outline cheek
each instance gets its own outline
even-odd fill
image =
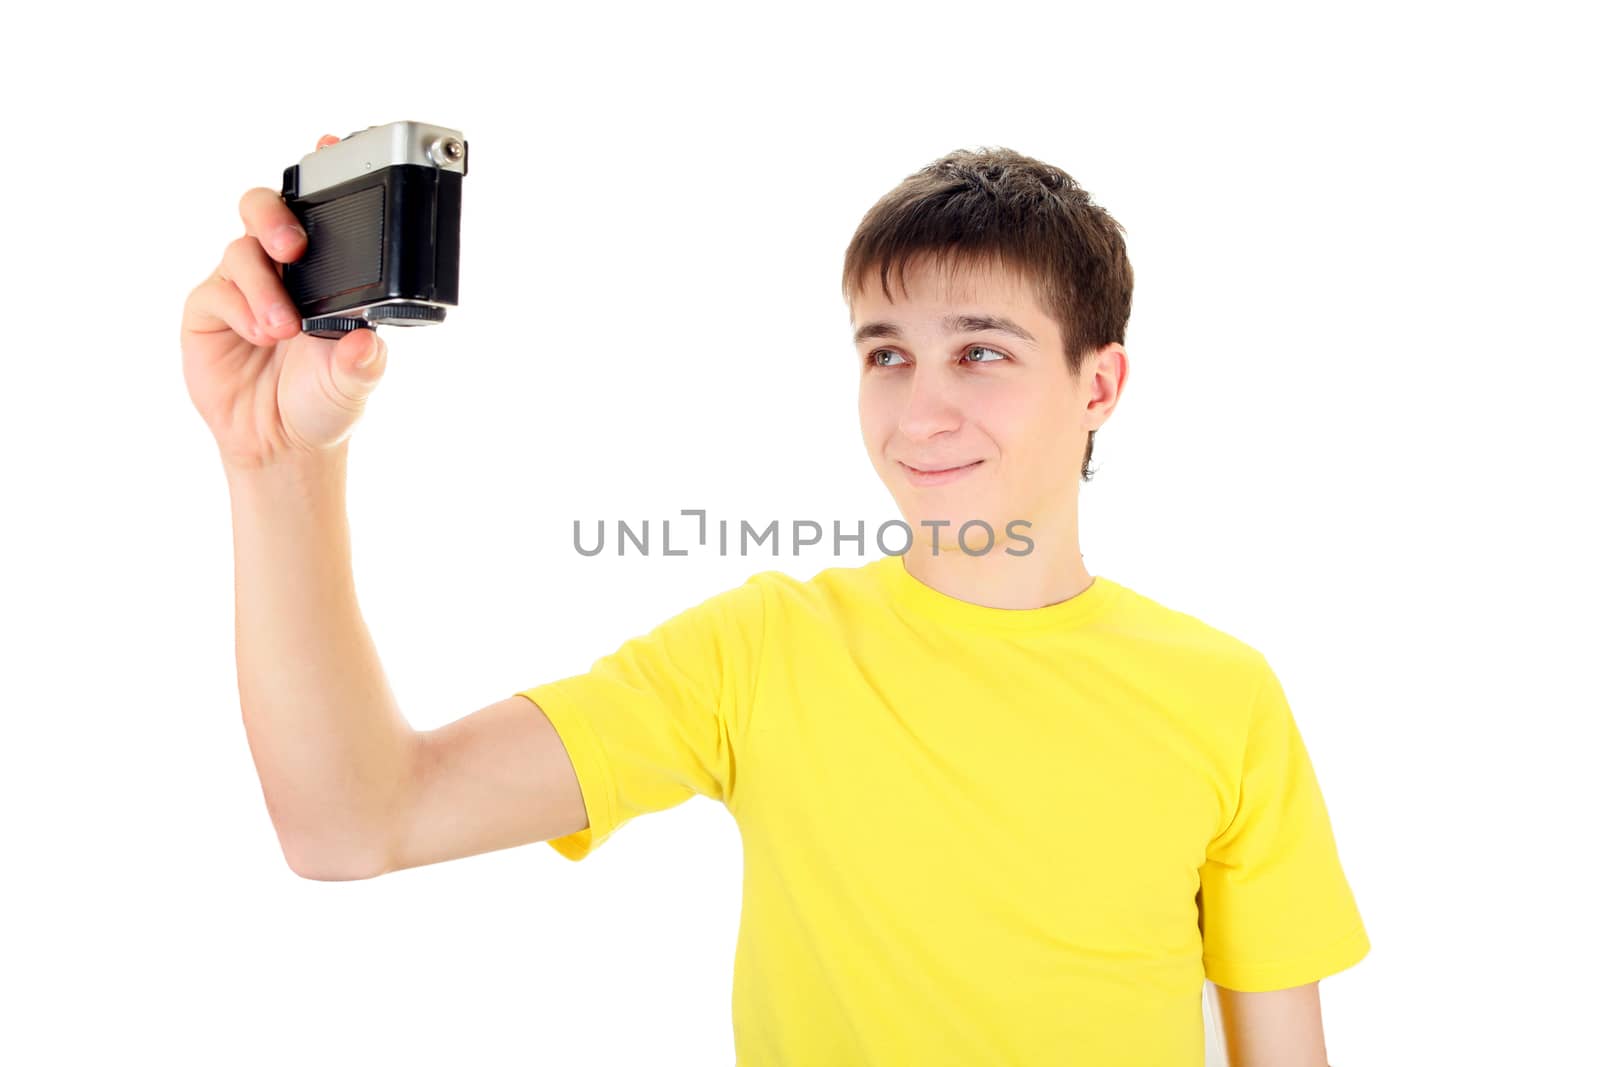
[[[1054,400],[1044,391],[1014,390],[983,397],[973,410],[973,415],[1004,452],[1021,464],[1034,460],[1042,464],[1052,464],[1063,451],[1070,451],[1072,436],[1065,404]]]
[[[858,401],[858,415],[864,439],[872,446],[881,446],[897,425],[896,410],[891,398],[882,389],[869,382],[862,382]]]
[[[1036,398],[1019,388],[976,393],[965,408],[968,419],[979,426],[1004,449],[1027,447],[1037,438],[1042,416],[1042,407]]]
[[[861,415],[861,428],[877,432],[886,428],[893,429],[898,421],[899,403],[884,382],[868,378],[861,382],[861,394],[858,401],[858,410]]]

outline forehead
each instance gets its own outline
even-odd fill
[[[886,295],[881,263],[866,271],[850,302],[853,322],[870,313],[880,317],[895,309],[906,315],[960,307],[993,311],[1003,309],[1019,316],[1041,317],[1033,283],[1020,272],[995,261],[951,258],[938,263],[926,254],[889,267]]]

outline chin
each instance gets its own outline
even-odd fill
[[[960,551],[957,538],[962,525],[975,520],[986,522],[993,533],[992,552],[1007,542],[1006,525],[1011,519],[993,517],[998,513],[982,499],[974,498],[930,501],[926,495],[907,494],[907,498],[899,501],[902,519],[912,528],[912,535],[920,542],[931,544],[930,539],[937,530],[941,554],[948,550]],[[967,543],[977,549],[989,539],[982,527],[973,527],[967,534]],[[936,527],[927,524],[939,522],[946,524]]]

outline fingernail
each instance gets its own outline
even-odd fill
[[[356,366],[364,368],[372,364],[376,359],[380,351],[381,346],[381,342],[374,331],[367,353],[357,361]]]
[[[291,321],[291,312],[285,304],[276,304],[268,311],[268,320],[272,327],[280,327]]]

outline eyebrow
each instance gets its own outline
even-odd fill
[[[1004,317],[985,315],[953,315],[944,317],[942,324],[946,333],[994,331],[1009,334],[1034,344],[1038,343],[1032,334],[1013,321]],[[866,323],[855,331],[854,340],[857,345],[866,340],[879,338],[900,339],[903,335],[898,325],[892,322],[881,321]]]

